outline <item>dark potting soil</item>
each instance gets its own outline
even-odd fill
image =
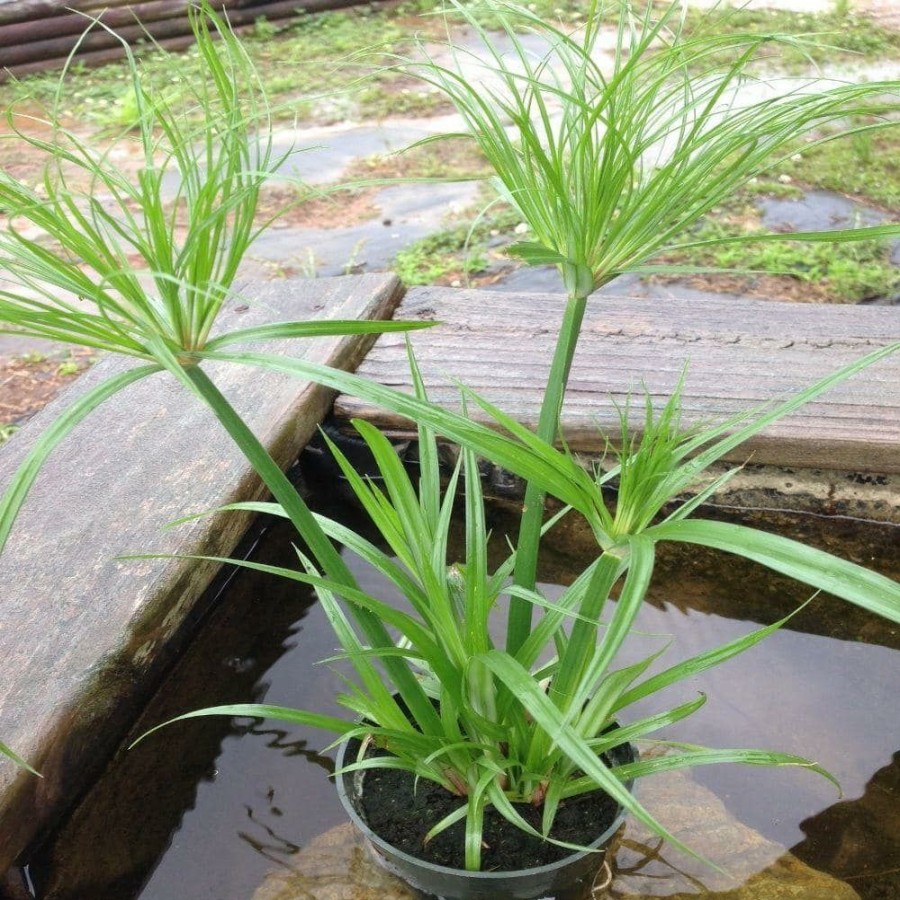
[[[432,782],[422,779],[416,783],[413,775],[405,771],[390,769],[368,769],[365,775],[362,805],[365,818],[370,828],[391,845],[411,855],[434,864],[464,869],[464,822],[458,822],[423,846],[423,838],[433,825],[460,807],[465,801]],[[572,851],[532,836],[511,824],[491,807],[485,811],[482,856],[482,870],[487,871],[511,871],[549,864],[570,855]],[[600,790],[561,802],[551,833],[552,838],[582,845],[589,844],[611,826],[618,812],[617,802]],[[514,806],[527,822],[540,832],[542,811],[530,804],[520,803]]]

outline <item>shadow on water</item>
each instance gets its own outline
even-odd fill
[[[749,770],[731,766],[699,768],[691,777],[742,823],[811,866],[847,881],[863,900],[900,898],[900,722],[895,714],[900,675],[900,638],[895,627],[821,596],[780,632],[713,674],[700,676],[666,699],[671,705],[705,691],[710,701],[695,716],[673,728],[667,737],[717,746],[767,747],[812,756],[837,775],[845,791],[842,800],[824,780],[797,770]],[[180,723],[119,754],[96,787],[52,841],[32,859],[30,868],[40,900],[249,900],[266,875],[344,818],[329,777],[333,767],[329,735],[280,723],[218,718]],[[241,570],[233,577],[228,593],[137,725],[135,735],[175,715],[200,706],[236,702],[273,702],[341,715],[333,696],[340,687],[339,675],[316,661],[333,654],[335,642],[319,606],[296,584]],[[682,548],[662,552],[652,594],[629,652],[637,656],[674,638],[664,664],[745,633],[798,607],[810,593],[785,579],[762,576],[756,567],[717,554]],[[844,555],[900,578],[896,527],[779,514],[764,524],[827,547],[841,546]],[[548,596],[558,593],[583,566],[591,539],[573,520],[556,529],[542,574]],[[257,560],[288,566],[296,559],[289,527],[275,523],[253,552]],[[496,505],[488,514],[499,554],[516,521],[515,510]],[[348,521],[356,515],[336,498],[322,498],[328,512]],[[349,559],[365,588],[378,587],[373,574]],[[677,854],[663,847],[666,864],[678,868]],[[657,888],[666,897],[664,877]]]
[[[267,869],[340,817],[329,781],[334,762],[319,751],[328,743],[321,734],[272,722],[210,718],[176,725],[117,755],[98,786],[75,812],[54,844],[40,852],[30,868],[40,897],[116,900],[140,896],[171,900],[192,897],[250,897]],[[311,654],[325,655],[333,644],[309,591],[283,580],[259,578],[259,574],[240,569],[229,584],[226,596],[137,724],[133,736],[178,714],[200,706],[273,700],[298,703],[293,678],[282,661],[295,653],[302,698],[306,703],[335,713],[328,673],[313,667]],[[290,528],[280,522],[269,526],[251,556],[261,562],[288,566],[295,559]],[[301,790],[293,790],[298,772],[304,772]]]
[[[791,849],[796,856],[813,866],[826,869],[848,883],[868,900],[892,900],[900,895],[900,752],[896,752],[889,764],[875,772],[860,797],[837,803],[800,823],[800,828],[808,837]]]

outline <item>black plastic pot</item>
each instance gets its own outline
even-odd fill
[[[336,778],[338,794],[350,818],[368,842],[378,863],[405,882],[426,895],[444,900],[583,900],[588,897],[597,873],[604,862],[604,853],[598,851],[609,842],[623,821],[626,812],[621,808],[612,824],[604,833],[584,845],[593,851],[576,852],[554,863],[520,870],[496,872],[475,872],[438,865],[419,859],[393,847],[368,827],[362,812],[361,800],[366,769],[341,774]],[[635,761],[636,753],[633,745],[625,744],[606,753],[610,765],[620,765]],[[340,770],[347,759],[354,760],[359,744],[357,740],[340,744],[336,764]],[[633,784],[631,780],[625,786],[631,791]]]

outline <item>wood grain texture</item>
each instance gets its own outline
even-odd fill
[[[779,303],[728,298],[659,301],[640,297],[602,296],[590,300],[563,415],[563,435],[575,450],[598,452],[605,446],[604,434],[618,434],[617,406],[646,389],[656,405],[665,402],[685,369],[684,423],[723,418],[749,407],[796,392],[844,364],[900,337],[900,310],[886,307],[854,307]],[[534,426],[564,300],[554,295],[517,295],[445,288],[422,288],[409,291],[396,315],[406,318],[435,319],[443,324],[415,334],[413,343],[432,400],[458,409],[457,378],[524,424]],[[740,447],[731,459],[773,465],[888,473],[900,472],[900,358],[900,353],[875,365]],[[382,335],[359,371],[388,385],[411,391],[402,336]],[[395,434],[409,432],[409,424],[354,398],[340,396],[334,407],[339,418],[362,417]],[[473,410],[473,417],[487,422],[485,415]]]
[[[112,29],[129,45],[143,49],[149,35],[158,46],[173,50],[191,44],[193,40],[188,14],[190,0],[150,0],[144,3],[130,3],[120,0],[104,3],[99,0],[80,0],[77,4],[53,0],[15,0],[5,3],[0,0],[0,82],[35,72],[62,68],[71,52],[82,65],[96,65],[124,59],[124,47],[117,37],[96,26],[85,35],[93,17]],[[357,4],[358,0],[261,0],[250,4],[237,0],[220,0],[212,5],[226,15],[231,26],[237,31],[252,27],[261,17],[272,23],[286,24],[296,20],[298,14],[338,9]]]
[[[158,681],[216,567],[187,560],[123,560],[120,556],[137,553],[228,555],[246,529],[247,517],[221,513],[166,531],[164,525],[188,513],[262,496],[261,484],[208,409],[168,376],[156,375],[129,388],[96,411],[60,447],[40,474],[0,561],[0,654],[5,673],[0,685],[0,736],[45,775],[41,780],[0,761],[0,872],[66,810],[104,766]],[[247,284],[227,314],[234,326],[315,318],[389,318],[401,290],[390,274],[354,277]],[[292,463],[332,403],[333,392],[275,374],[221,364],[207,367],[211,376],[283,467]],[[33,440],[72,398],[130,363],[108,358],[102,361],[21,430],[0,452],[0,490],[4,487]],[[279,351],[353,370],[372,341],[369,336],[293,341],[279,345]]]

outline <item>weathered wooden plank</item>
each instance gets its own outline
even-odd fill
[[[94,15],[109,9],[127,10],[136,9],[145,3],[133,4],[127,0],[3,0],[0,4],[0,24],[34,21],[50,17],[66,17],[73,11]],[[249,8],[263,6],[270,0],[215,0],[212,5],[218,10]],[[156,0],[161,4],[169,3],[173,5],[180,5],[182,0]],[[297,7],[302,6],[302,0],[295,3]]]
[[[82,7],[86,15],[97,15],[109,26],[115,28],[118,38],[99,27],[82,36],[90,21],[83,15],[63,15],[65,6],[48,5],[46,17],[4,22],[0,15],[0,84],[12,76],[19,77],[36,72],[62,67],[73,50],[83,65],[98,65],[122,59],[125,51],[118,37],[129,43],[147,42],[148,34],[159,47],[174,50],[189,46],[193,41],[186,10],[189,5],[181,0],[156,0],[143,4],[115,4],[113,9]],[[273,23],[295,21],[297,14],[339,9],[358,4],[359,0],[276,0],[250,5],[230,0],[222,0],[215,6],[224,11],[236,32],[251,26],[262,17]]]
[[[772,303],[731,298],[653,300],[600,294],[590,301],[562,420],[565,438],[575,450],[600,452],[604,447],[603,433],[618,434],[618,406],[645,386],[655,403],[663,403],[677,384],[685,365],[684,418],[686,424],[727,416],[809,385],[835,368],[900,337],[900,316],[895,308]],[[563,301],[554,295],[510,295],[485,291],[423,288],[410,291],[397,315],[439,320],[442,325],[416,334],[413,343],[433,400],[458,408],[458,392],[451,379],[459,379],[523,423],[535,425]],[[900,472],[900,353],[837,388],[737,450],[731,459],[776,465],[889,473]],[[379,339],[360,371],[370,378],[410,391],[403,339],[388,335]],[[342,395],[334,407],[339,418],[363,417],[394,433],[408,431],[407,424],[363,402]],[[479,411],[471,410],[473,417],[487,420]]]
[[[183,35],[192,31],[185,15],[175,15],[160,21],[155,19],[139,25],[133,21],[129,24],[119,26],[114,34],[100,28],[95,28],[85,34],[84,28],[74,32],[65,32],[45,38],[20,42],[3,47],[2,58],[4,67],[13,74],[20,74],[22,65],[58,58],[67,58],[74,50],[79,55],[89,55],[98,51],[114,49],[119,57],[125,56],[122,41],[133,43],[150,35],[160,40]]]
[[[5,662],[0,693],[0,735],[45,775],[40,780],[0,761],[0,873],[61,814],[104,765],[158,681],[216,567],[184,560],[123,561],[120,555],[141,552],[228,554],[246,529],[247,517],[224,513],[164,532],[162,526],[182,515],[261,495],[261,484],[207,408],[168,377],[154,375],[99,409],[60,447],[40,476],[0,561],[0,656]],[[331,391],[244,367],[209,366],[214,379],[283,466],[294,460],[331,404]],[[399,295],[398,281],[388,274],[306,281],[302,279],[244,286],[245,311],[234,307],[228,315],[246,325],[314,317],[383,318],[390,315]],[[370,337],[293,341],[278,351],[353,369],[371,342]],[[69,391],[26,425],[0,452],[0,490],[5,485],[29,446],[73,395]],[[79,393],[128,364],[108,358],[73,385]]]
[[[15,66],[14,72],[8,68],[0,69],[0,85],[11,77],[22,78],[28,75],[48,71],[61,71],[68,61],[68,55],[41,59]],[[121,45],[78,55],[78,64],[87,67],[96,67],[123,60],[124,55]],[[156,46],[170,52],[175,52],[189,47],[195,44],[193,36],[188,34],[177,37],[156,40]],[[235,29],[237,33],[241,29]]]
[[[48,16],[64,14],[67,9],[83,11],[93,8],[100,4],[95,0],[69,0],[65,3],[61,3],[56,0],[4,0],[0,5],[0,23],[27,21]]]
[[[173,3],[167,8],[151,7],[146,17],[140,16],[138,7],[119,8],[114,15],[104,14],[103,18],[112,20],[109,24],[116,29],[114,34],[98,26],[85,33],[88,21],[81,16],[81,27],[71,30],[71,21],[53,16],[52,23],[59,21],[67,26],[58,33],[50,32],[50,36],[18,42],[13,41],[3,49],[2,60],[4,67],[15,75],[23,64],[63,57],[76,50],[79,58],[104,50],[115,49],[120,57],[124,55],[122,40],[129,44],[151,38],[161,42],[193,33],[187,14],[188,4]],[[228,10],[228,17],[233,27],[251,23],[264,16],[274,19],[293,17],[299,7],[296,0],[284,0],[247,10]],[[0,41],[4,40],[4,28],[0,27]]]
[[[77,12],[51,15],[8,24],[0,24],[0,48],[31,44],[50,39],[58,39],[68,35],[82,35],[91,21],[84,15]],[[150,2],[123,5],[119,7],[109,6],[90,14],[108,27],[116,29],[126,26],[134,26],[137,22],[148,23],[163,19],[175,17],[186,18],[190,5],[189,0],[150,0]],[[1,56],[5,65],[12,65],[6,53]]]

